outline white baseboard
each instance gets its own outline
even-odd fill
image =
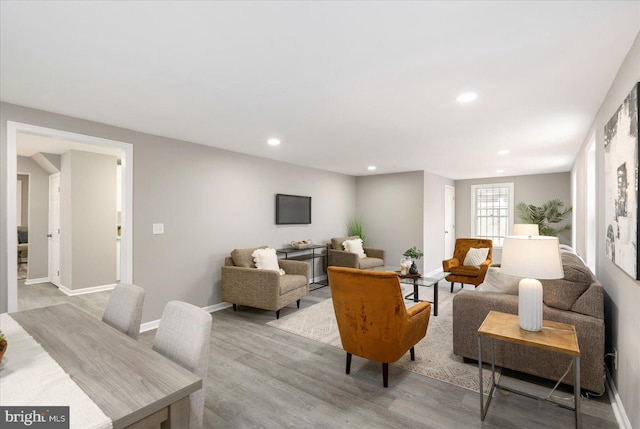
[[[424,277],[428,277],[427,278],[431,277],[435,277],[439,274],[443,274],[443,270],[441,266],[440,268],[435,269],[424,274]]]
[[[317,276],[310,279],[310,284],[317,283],[321,281],[327,280],[328,278],[328,276],[327,275],[323,275],[321,276]]]
[[[219,311],[232,306],[232,304],[224,302],[205,307],[202,309],[210,313]],[[140,331],[141,333],[144,332],[156,329],[158,328],[160,323],[160,319],[159,319],[141,324]]]
[[[605,381],[606,379],[606,389],[609,397],[613,412],[616,418],[616,420],[620,429],[632,429],[631,423],[624,409],[623,405],[616,388],[611,374],[608,368],[605,368],[606,374]]]
[[[24,284],[27,285],[38,284],[50,282],[48,277],[45,277],[43,278],[29,279],[25,280]]]
[[[75,289],[70,289],[62,285],[58,285],[59,290],[64,293],[68,296],[73,296],[111,290],[117,285],[115,284],[111,284],[107,285],[104,285],[92,287],[85,288],[74,290]]]

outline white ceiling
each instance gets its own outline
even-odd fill
[[[350,175],[368,175],[367,165],[377,165],[375,174],[423,170],[454,179],[498,176],[496,169],[504,169],[503,176],[568,171],[619,68],[640,29],[640,1],[479,1],[231,2],[181,1],[107,2],[5,1],[0,2],[0,100],[136,130]],[[477,91],[477,101],[461,106],[454,99],[463,91]],[[275,136],[283,141],[279,147],[267,146],[266,139]],[[497,156],[499,149],[510,149],[510,155]]]

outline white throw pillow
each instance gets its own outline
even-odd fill
[[[500,268],[494,267],[490,267],[488,270],[483,283],[482,283],[475,289],[480,292],[491,292],[518,295],[519,289],[519,283],[522,278],[505,274],[501,272]]]
[[[487,258],[488,253],[490,248],[470,248],[467,254],[463,263],[464,266],[470,266],[479,267]]]
[[[347,240],[343,241],[343,246],[344,250],[350,253],[356,253],[361,258],[367,257],[363,249],[362,239],[358,238],[357,239]]]
[[[265,248],[261,249],[256,249],[251,255],[254,259],[255,264],[257,269],[270,270],[278,271],[280,275],[284,275],[285,271],[281,269],[278,264],[278,260],[275,249],[271,248]]]

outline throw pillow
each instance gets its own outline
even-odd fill
[[[278,271],[282,275],[286,273],[279,267],[278,260],[275,249],[271,248],[263,248],[261,249],[256,249],[252,254],[255,265],[257,269]]]
[[[496,267],[490,267],[488,270],[483,283],[478,286],[476,290],[482,292],[491,292],[518,295],[519,290],[518,288],[521,277],[518,277],[502,273],[500,268]]]
[[[257,249],[263,249],[268,247],[266,246],[260,246],[262,247],[255,248],[235,249],[231,252],[231,256],[233,260],[235,266],[239,267],[252,268],[256,267],[253,260],[252,253]]]
[[[471,266],[478,267],[487,259],[488,251],[489,253],[489,248],[470,248],[466,255],[463,265],[467,266]]]
[[[343,246],[343,242],[346,240],[351,240],[361,238],[357,236],[351,236],[349,237],[342,237],[332,238],[331,241],[331,245],[332,249],[337,250],[344,250]]]
[[[362,239],[358,238],[351,240],[345,240],[343,243],[344,250],[350,253],[356,253],[361,258],[366,257],[363,247],[362,243]]]

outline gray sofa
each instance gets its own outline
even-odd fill
[[[604,344],[605,340],[603,287],[584,264],[580,258],[569,252],[561,252],[565,276],[562,280],[541,280],[544,292],[543,319],[574,325],[576,329],[581,356],[581,388],[600,394],[604,392]],[[453,300],[453,354],[477,361],[478,350],[477,330],[486,316],[491,310],[514,314],[518,314],[518,296],[513,294],[464,290],[456,294]],[[561,378],[571,361],[569,356],[553,352],[500,341],[495,341],[496,362],[498,366],[557,381]],[[483,357],[491,357],[491,341],[483,341]],[[573,371],[569,371],[563,382],[573,386]]]
[[[251,256],[256,247],[247,249],[236,249],[232,251],[231,256],[225,257],[225,265],[221,267],[221,283],[222,301],[233,303],[233,310],[237,311],[237,305],[241,305],[268,310],[276,311],[276,319],[280,314],[280,309],[294,302],[300,307],[300,299],[309,293],[309,264],[301,261],[278,259],[279,268],[284,270],[286,274],[282,275],[277,271],[257,269]]]

